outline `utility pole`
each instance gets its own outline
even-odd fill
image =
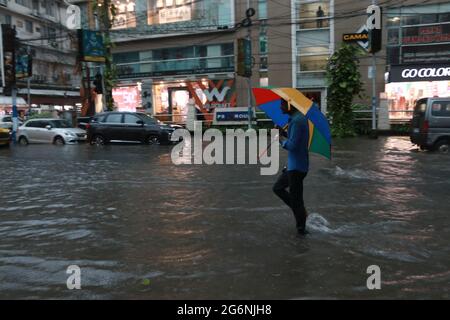
[[[100,64],[99,67],[99,72],[101,76],[102,94],[102,111],[106,110],[107,106],[106,104],[107,102],[106,98],[105,81],[104,72],[104,68],[103,64]],[[104,34],[103,28],[100,27],[98,12],[96,12],[94,13],[95,19],[95,23],[96,31],[100,31],[102,35],[103,39],[105,37]]]
[[[253,105],[252,104],[253,99],[252,98],[252,79],[251,75],[247,78],[248,86],[248,129],[252,129]],[[251,33],[251,27],[250,25],[247,29],[248,31],[247,38],[250,43],[250,46],[252,46]]]
[[[250,7],[250,0],[247,0],[247,4],[246,17],[242,23],[244,27],[247,27],[247,37],[248,45],[250,46],[249,50],[250,54],[250,61],[246,61],[246,63],[251,65],[246,67],[251,69],[247,77],[248,87],[248,129],[252,129],[253,112],[254,108],[253,109],[252,78],[253,56],[251,55],[252,49],[252,35],[251,31],[252,23],[251,17],[253,17],[256,13],[255,9]]]
[[[376,74],[377,76],[376,67],[376,52],[380,51],[382,43],[381,39],[382,35],[382,21],[381,8],[376,5],[376,0],[372,0],[372,4],[367,9],[368,18],[367,21],[367,26],[369,34],[369,51],[372,55],[372,63],[371,70],[370,74],[372,82],[372,124],[371,137],[377,138],[377,103],[378,101],[376,93]]]
[[[27,100],[29,113],[30,115],[31,109],[31,75],[29,75],[29,76],[27,79]],[[30,45],[28,45],[27,48],[27,53],[31,58],[31,52]],[[30,63],[30,59],[28,62]]]

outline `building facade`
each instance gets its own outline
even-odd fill
[[[182,122],[186,117],[187,105],[194,103],[201,113],[208,113],[219,107],[249,107],[248,80],[237,75],[237,39],[251,36],[253,59],[251,85],[255,87],[296,87],[317,103],[323,112],[327,112],[327,94],[326,67],[328,59],[342,44],[344,34],[361,32],[367,20],[366,10],[371,1],[365,3],[346,0],[287,0],[281,1],[253,0],[245,1],[223,0],[116,0],[115,5],[118,13],[112,29],[112,36],[115,42],[114,59],[118,73],[118,86],[114,91],[114,97],[118,108],[124,110],[144,109],[167,121]],[[415,66],[433,70],[433,65],[440,70],[445,70],[449,55],[449,25],[450,1],[440,0],[424,3],[416,0],[396,1],[381,2],[383,37],[382,50],[375,55],[376,63],[375,79],[377,103],[392,122],[409,120],[415,100],[426,95],[449,95],[447,78],[440,78],[438,84],[429,76],[424,83],[410,77],[399,84],[393,75]],[[372,82],[367,71],[372,64],[372,55],[363,50],[360,56],[360,69],[365,90],[362,98],[354,101],[371,108]],[[248,7],[256,8],[252,26],[248,28],[241,25]],[[93,29],[94,19],[90,18],[86,22]]]
[[[408,123],[411,118],[415,103],[420,98],[430,96],[450,97],[450,72],[441,77],[423,77],[417,76],[411,77],[416,71],[428,74],[450,68],[450,1],[441,0],[425,1],[410,0],[406,1],[384,1],[381,5],[383,10],[382,15],[382,50],[376,54],[376,96],[378,100],[380,118],[380,125],[384,130],[394,123]],[[368,4],[359,2],[351,2],[344,0],[335,0],[334,31],[336,48],[340,46],[342,42],[343,34],[357,32],[366,22],[367,16],[365,12]],[[361,55],[361,75],[365,84],[364,89],[365,98],[355,101],[369,106],[372,93],[371,85],[372,81],[369,77],[369,68],[372,64],[372,55],[366,53]],[[407,74],[407,78],[401,76]]]
[[[80,77],[76,69],[76,60],[77,38],[66,28],[68,4],[63,1],[19,0],[1,0],[0,5],[0,19],[2,24],[9,24],[16,29],[18,41],[17,52],[28,53],[33,57],[33,76],[29,79],[17,80],[18,95],[35,108],[40,108],[44,110],[61,110],[76,107],[80,100]]]

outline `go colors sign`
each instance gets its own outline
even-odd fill
[[[423,81],[433,81],[450,80],[450,64],[434,64],[432,65],[413,65],[391,66],[391,69],[389,73],[389,82],[400,82]]]

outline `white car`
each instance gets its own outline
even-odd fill
[[[19,128],[17,137],[19,144],[24,145],[31,143],[42,143],[65,144],[72,144],[86,140],[86,131],[78,128],[73,128],[66,120],[54,119],[33,119],[26,122]]]
[[[0,128],[4,128],[7,129],[12,130],[13,124],[12,120],[12,116],[8,115],[1,115],[0,118]],[[23,123],[19,117],[19,126],[23,124]]]

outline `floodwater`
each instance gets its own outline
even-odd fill
[[[107,147],[35,145],[0,150],[0,299],[319,299],[410,299],[450,299],[450,164],[450,156],[418,151],[406,137],[385,137],[377,140],[361,138],[335,141],[333,161],[311,156],[312,169],[305,182],[305,201],[309,212],[308,229],[312,233],[302,240],[296,237],[293,215],[270,191],[276,176],[261,176],[258,165],[190,166],[173,166],[170,157],[170,146],[111,145]],[[81,290],[69,290],[66,285],[69,265],[78,265],[81,269]],[[370,264],[381,268],[381,290],[367,290],[366,283]],[[287,155],[280,150],[283,162]]]

